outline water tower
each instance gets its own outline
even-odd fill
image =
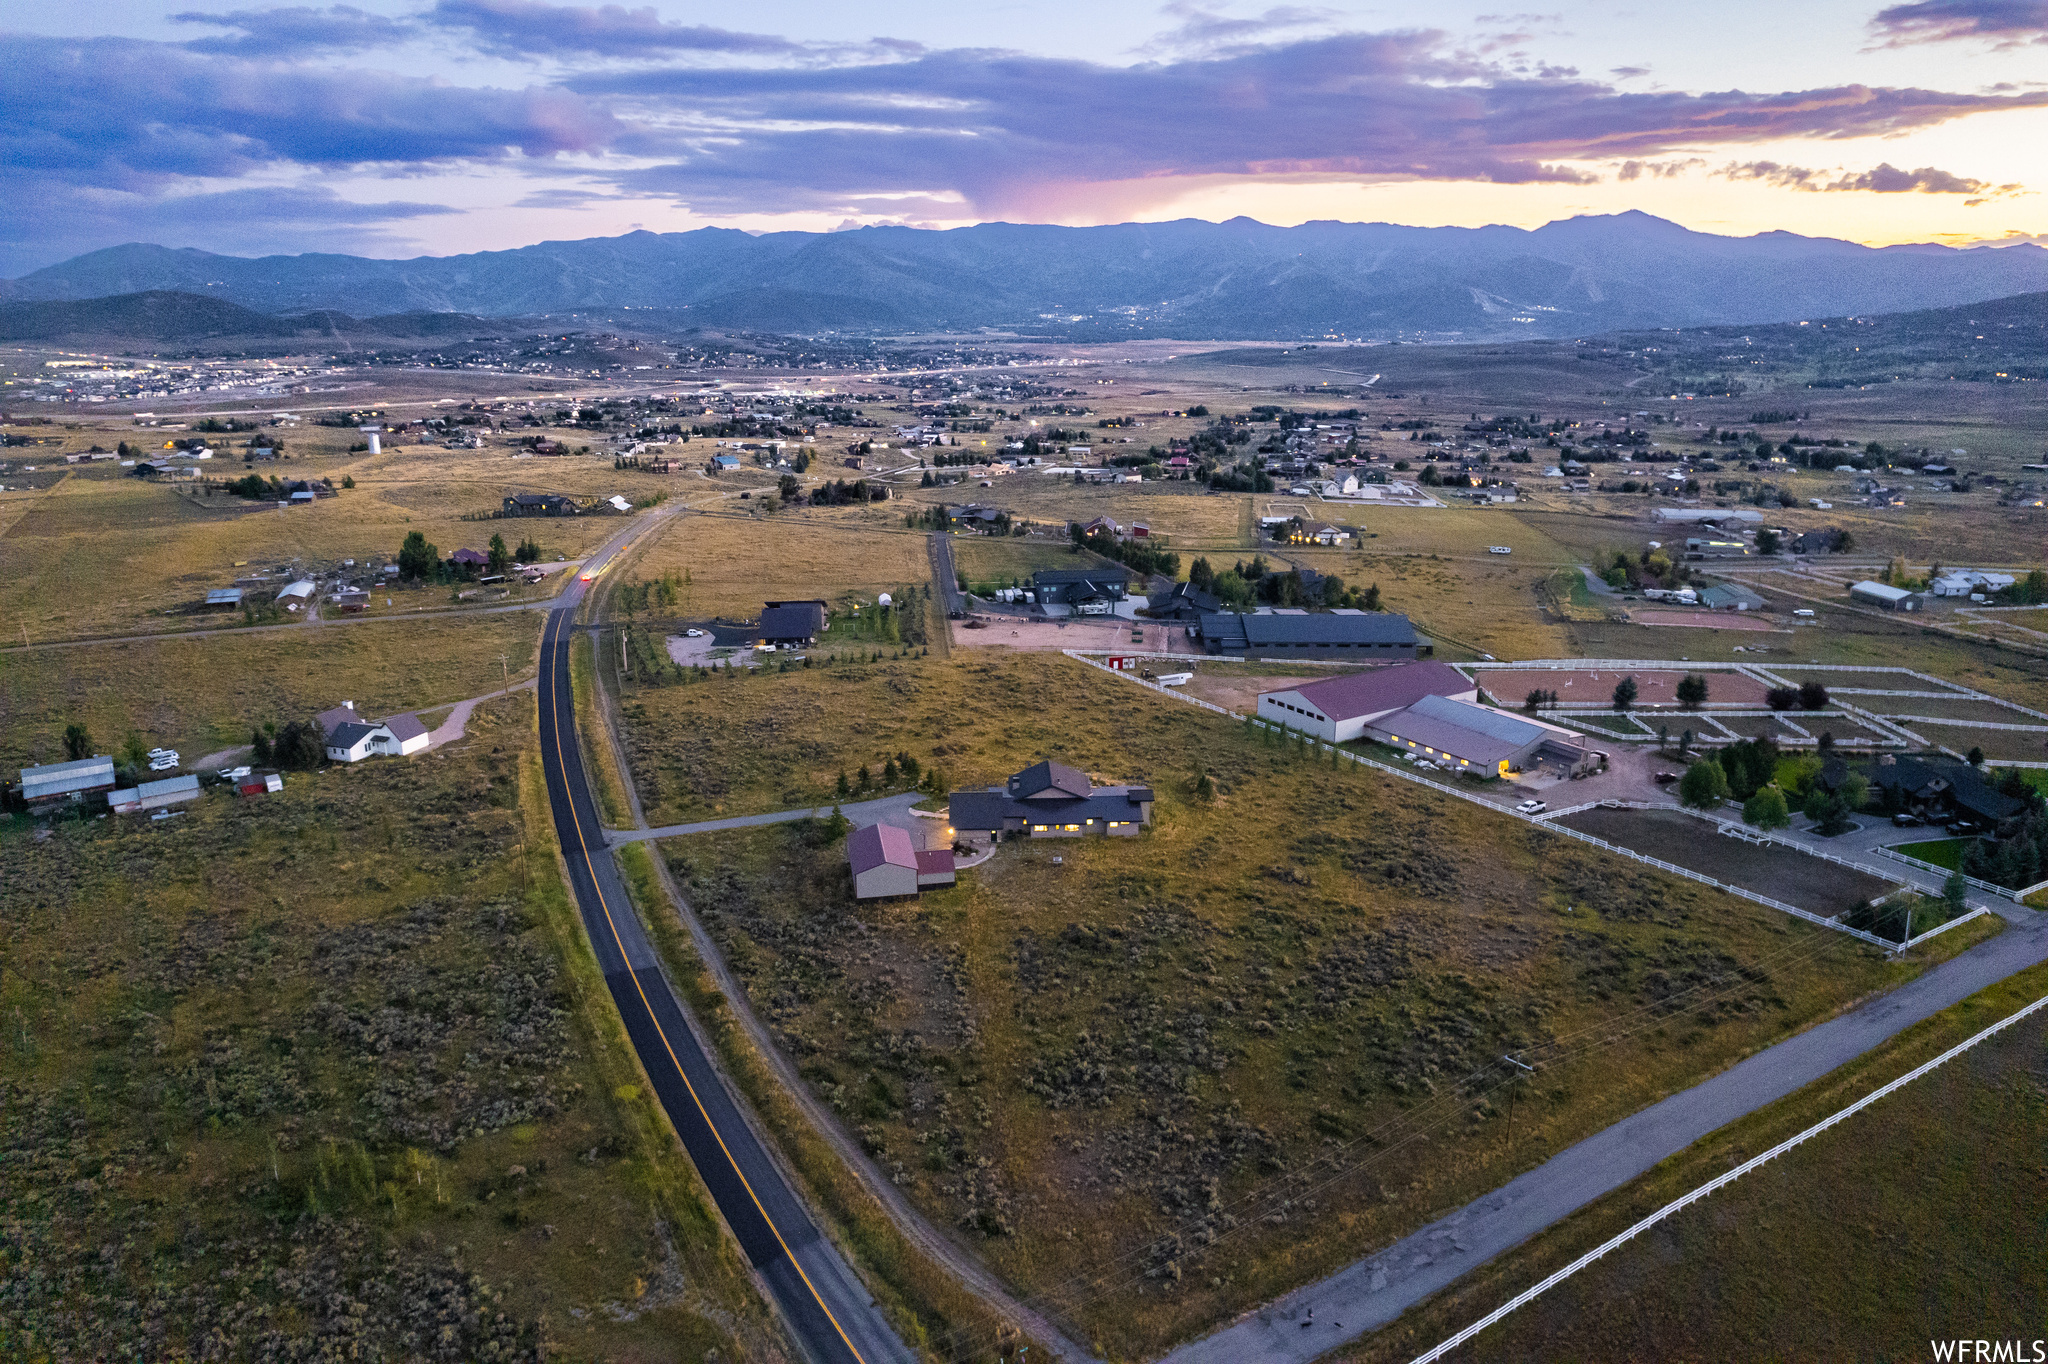
[[[381,453],[381,446],[380,439],[381,427],[377,426],[366,425],[358,428],[365,437],[367,442],[368,452],[373,455]]]

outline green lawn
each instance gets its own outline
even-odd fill
[[[1952,838],[1895,845],[1890,845],[1894,851],[1949,870],[1960,870],[1965,849],[1976,840],[1970,838]]]

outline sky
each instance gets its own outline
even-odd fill
[[[993,220],[1081,225],[1180,218],[1520,225],[1635,209],[1720,235],[1782,231],[1886,244],[2005,245],[2048,236],[2048,0],[1724,0],[1712,6],[1573,4],[1521,13],[1493,3],[1268,4],[1191,0],[1166,3],[757,0],[745,7],[677,3],[580,5],[531,0],[390,0],[277,6],[210,0],[0,0],[0,275],[15,276],[96,248],[138,241],[242,255],[331,251],[390,257],[502,249],[548,240],[703,227],[823,231],[885,222],[940,229]]]

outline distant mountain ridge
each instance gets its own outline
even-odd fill
[[[165,343],[191,343],[216,339],[445,338],[499,334],[509,330],[503,322],[446,312],[418,312],[362,319],[329,309],[276,317],[218,297],[171,290],[153,290],[77,300],[0,302],[0,341],[57,341],[72,338],[117,338]]]
[[[544,243],[512,250],[398,261],[325,254],[252,259],[137,244],[90,253],[0,285],[0,296],[21,302],[77,300],[154,291],[188,292],[268,314],[330,310],[346,314],[452,312],[497,317],[645,307],[675,309],[697,326],[788,332],[1010,331],[1093,340],[1138,336],[1263,339],[1353,338],[1459,340],[1579,336],[1620,329],[1759,323],[1942,307],[2048,289],[2048,250],[2035,246],[1961,249],[1930,245],[1878,248],[1781,232],[1738,238],[1699,233],[1639,212],[1556,221],[1540,228],[1424,228],[1320,221],[1286,229],[1243,219],[1074,228],[993,223],[946,231],[870,227],[848,232],[751,234],[722,228]]]

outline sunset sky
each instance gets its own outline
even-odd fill
[[[1637,208],[1706,232],[1743,234],[1780,229],[1874,243],[2048,240],[2048,0],[1910,0],[1904,4],[1739,0],[1708,6],[1572,5],[1538,14],[1462,5],[995,4],[759,0],[750,6],[578,6],[507,0],[183,10],[132,0],[55,4],[0,0],[5,45],[0,274],[14,275],[102,246],[140,240],[240,254],[325,250],[396,256],[514,247],[540,240],[705,226],[818,230],[883,221],[942,227],[992,220],[1082,224],[1189,217],[1535,226],[1556,218]]]

